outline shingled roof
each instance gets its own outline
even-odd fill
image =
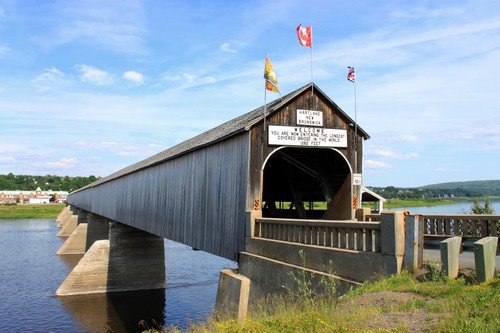
[[[152,156],[122,169],[112,174],[102,178],[74,192],[89,188],[94,187],[106,182],[110,181],[166,161],[187,153],[215,143],[226,139],[242,132],[248,131],[263,120],[263,114],[264,104],[261,107],[226,122],[216,127],[174,146]],[[311,87],[310,82],[302,87],[284,96],[280,99],[267,103],[267,114],[271,115],[279,110],[280,108]],[[355,122],[314,84],[314,91],[318,93],[336,108],[351,123]],[[369,139],[369,135],[362,129],[358,126],[359,133],[363,135],[365,139]]]

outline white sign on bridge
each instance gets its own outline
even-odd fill
[[[297,125],[301,125],[316,126],[322,127],[323,125],[323,113],[322,111],[318,111],[308,110],[297,109]]]
[[[268,143],[271,145],[307,146],[318,147],[339,147],[343,148],[347,147],[347,131],[342,129],[334,129],[305,127],[283,126],[269,125],[269,130]]]

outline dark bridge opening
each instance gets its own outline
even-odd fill
[[[342,154],[335,150],[326,148],[282,148],[274,152],[268,159],[264,167],[263,182],[263,217],[318,219],[352,219],[352,198],[351,169]]]

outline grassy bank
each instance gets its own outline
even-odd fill
[[[65,206],[65,204],[24,204],[22,205],[0,205],[0,219],[43,219],[56,218]]]
[[[408,207],[434,206],[445,205],[452,204],[456,202],[466,200],[462,198],[458,199],[454,198],[453,199],[449,198],[435,198],[433,199],[388,199],[384,204],[384,208],[392,209],[390,208]]]
[[[313,305],[305,306],[293,301],[277,301],[273,310],[262,308],[253,311],[244,323],[239,324],[232,320],[219,320],[211,319],[207,323],[192,325],[187,332],[337,332],[498,332],[500,325],[500,276],[487,284],[466,283],[463,278],[452,281],[439,277],[426,282],[418,282],[408,273],[367,284],[351,292],[337,302],[317,302]],[[181,332],[175,328],[163,332]]]

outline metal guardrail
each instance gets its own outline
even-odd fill
[[[320,220],[260,218],[255,220],[254,237],[277,240],[295,243],[313,245],[330,248],[348,249],[352,250],[372,252],[380,252],[381,243],[380,222],[337,221]]]

